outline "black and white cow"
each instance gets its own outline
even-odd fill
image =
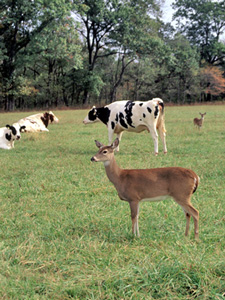
[[[164,113],[164,104],[162,99],[158,98],[154,98],[151,100],[146,102],[134,101],[136,102],[128,101],[117,101],[103,107],[97,108],[94,105],[86,117],[83,121],[84,125],[85,124],[93,123],[99,121],[103,122],[108,128],[108,136],[109,144],[111,144],[113,139],[113,135],[115,132],[120,141],[123,131],[135,132],[138,133],[147,130],[151,135],[153,139],[154,143],[154,147],[155,155],[159,154],[158,153],[158,138],[157,129],[162,140],[164,153],[167,153],[165,134]]]
[[[58,123],[59,121],[59,120],[54,114],[51,110],[50,112],[40,113],[33,115],[29,116],[19,120],[17,123],[19,123],[21,126],[24,125],[26,126],[26,132],[36,132],[49,131],[47,128],[50,122],[51,123]]]
[[[14,148],[14,142],[15,140],[19,140],[21,137],[21,132],[24,132],[25,128],[25,126],[21,126],[18,124],[14,124],[13,126],[7,125],[4,127],[0,128],[0,148],[5,149],[10,149]]]

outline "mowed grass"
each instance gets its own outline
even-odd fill
[[[192,198],[192,203],[200,213],[200,242],[194,241],[193,222],[191,218],[190,236],[184,237],[186,219],[182,210],[172,199],[153,203],[141,203],[139,225],[141,238],[133,238],[131,231],[130,209],[128,203],[119,200],[116,191],[106,176],[103,163],[91,163],[90,159],[97,151],[94,139],[107,143],[107,128],[100,123],[85,126],[81,123],[86,114],[87,110],[55,111],[56,116],[61,120],[59,124],[49,125],[49,133],[23,134],[21,141],[15,143],[15,149],[8,151],[0,148],[0,299],[153,299],[224,299],[225,293],[224,221],[225,175],[225,106],[204,106],[166,107],[166,119],[168,154],[163,156],[161,140],[159,143],[160,154],[157,158],[153,154],[153,142],[147,131],[139,134],[124,133],[116,159],[119,165],[124,168],[151,168],[169,166],[180,166],[193,169],[200,177],[201,181],[198,189]],[[0,113],[0,128],[32,113]],[[201,132],[193,126],[193,118],[199,116],[199,112],[207,112]]]

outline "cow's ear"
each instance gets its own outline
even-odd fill
[[[17,134],[17,129],[13,126],[11,126],[10,129],[12,130],[12,134],[15,135]]]
[[[97,111],[96,107],[94,106],[92,107],[93,115],[96,115]]]
[[[96,140],[95,139],[95,143],[98,148],[100,148],[104,146],[103,144]]]
[[[5,127],[9,129],[11,129],[11,126],[7,124]]]
[[[25,132],[26,125],[25,127],[24,125],[20,127],[20,132]]]

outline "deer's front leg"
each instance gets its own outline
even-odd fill
[[[132,201],[128,204],[130,204],[131,213],[132,227],[132,231],[135,236],[139,237],[140,236],[139,231],[138,223],[139,207],[139,203],[136,201]]]

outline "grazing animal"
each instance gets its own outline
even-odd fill
[[[158,139],[157,128],[162,141],[164,153],[167,153],[166,141],[165,136],[166,136],[165,131],[166,133],[164,122],[164,104],[162,99],[158,98],[154,98],[154,99],[146,102],[134,101],[136,102],[128,101],[117,101],[103,107],[97,108],[94,105],[82,123],[86,124],[93,123],[99,121],[103,122],[108,128],[108,136],[109,146],[112,142],[114,133],[117,134],[117,137],[120,141],[123,131],[135,132],[138,133],[147,130],[151,135],[153,139],[154,143],[154,151],[156,156],[158,153]],[[119,147],[115,150],[119,151]]]
[[[9,149],[7,150],[14,148],[14,142],[15,140],[19,140],[21,137],[21,132],[24,132],[25,128],[25,126],[21,126],[18,124],[14,124],[13,126],[7,125],[4,127],[0,128],[0,148],[5,149]]]
[[[18,121],[17,123],[21,125],[25,125],[26,127],[26,132],[36,132],[49,131],[47,128],[50,122],[51,123],[58,123],[59,121],[57,117],[50,111],[51,112],[40,113],[26,117]]]
[[[201,114],[203,113],[199,113],[201,116],[200,120],[199,118],[195,118],[193,119],[194,125],[198,126],[198,127],[200,130],[203,124],[204,118],[205,114],[206,116],[206,111],[205,113]]]
[[[194,230],[196,240],[199,234],[199,212],[191,205],[191,197],[198,187],[199,181],[199,177],[192,170],[179,167],[170,167],[150,169],[121,169],[117,164],[114,157],[114,151],[119,143],[118,137],[112,144],[111,146],[106,146],[95,140],[96,145],[99,149],[98,153],[90,159],[94,162],[103,162],[104,164],[106,173],[109,179],[114,185],[121,200],[129,202],[131,211],[132,229],[133,234],[139,236],[138,218],[139,212],[139,203],[145,201],[161,201],[171,196],[182,208],[186,217],[186,228],[185,235],[188,235],[189,230],[190,218],[192,216],[194,220]]]

